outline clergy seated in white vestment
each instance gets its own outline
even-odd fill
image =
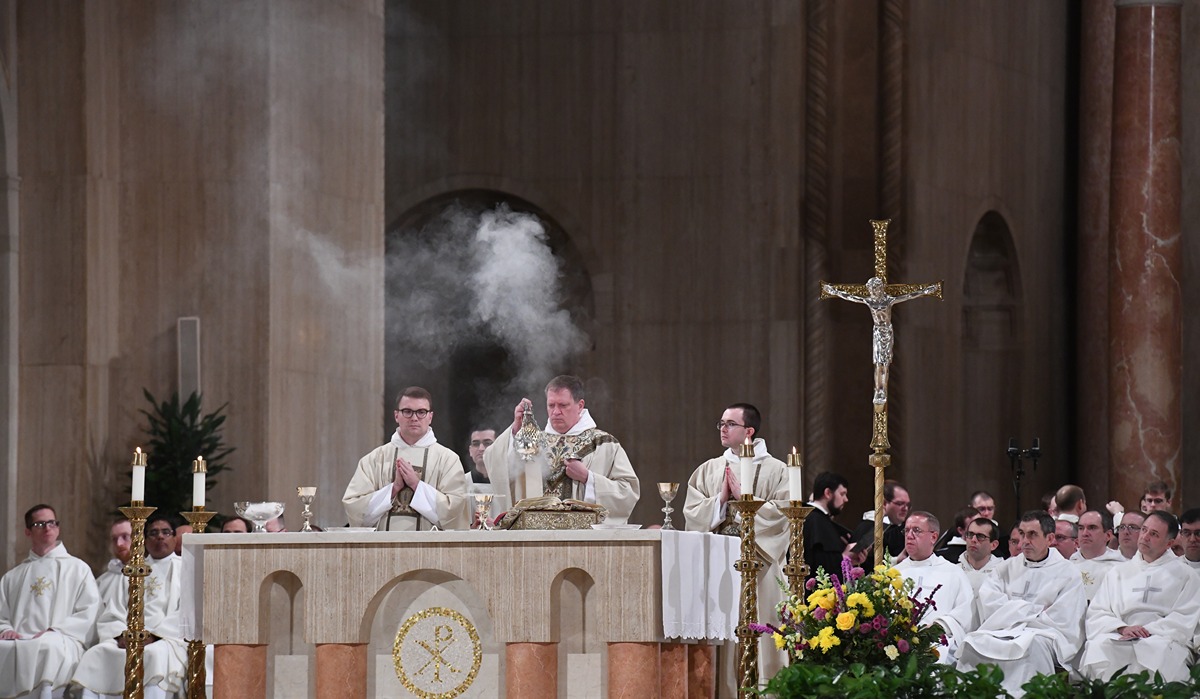
[[[599,429],[585,406],[584,385],[578,377],[563,375],[550,380],[545,391],[548,420],[545,430],[538,434],[539,448],[527,462],[518,451],[518,434],[523,426],[526,413],[532,410],[532,401],[523,397],[514,410],[514,423],[497,436],[495,443],[485,451],[484,460],[497,495],[508,495],[511,506],[526,498],[550,496],[599,504],[607,510],[606,524],[625,524],[640,496],[640,483],[625,451],[614,436]]]
[[[1036,674],[1054,674],[1057,665],[1069,670],[1082,645],[1086,599],[1079,571],[1049,544],[1055,529],[1054,521],[1044,510],[1023,514],[1018,527],[1022,544],[1022,553],[1003,562],[979,590],[980,626],[967,635],[959,649],[959,669],[971,669],[986,662],[997,665],[1004,673],[1003,687],[1016,698],[1024,696],[1021,686]]]
[[[470,517],[467,497],[468,481],[460,457],[453,451],[438,443],[431,426],[433,418],[432,397],[424,388],[414,386],[403,389],[393,415],[398,426],[389,443],[376,448],[360,460],[343,496],[343,502],[350,526],[372,526],[381,531],[423,531],[435,528],[445,530],[470,528]]]
[[[1138,544],[1140,537],[1141,528],[1145,515],[1137,511],[1129,511],[1121,514],[1119,522],[1115,526],[1118,542],[1117,551],[1127,560],[1131,559],[1138,551]]]
[[[995,570],[1004,559],[994,554],[999,545],[999,530],[994,521],[982,516],[969,522],[964,537],[966,548],[959,560],[959,566],[965,573],[972,586],[973,594],[977,595],[980,588],[984,582]]]
[[[114,521],[110,527],[110,548],[113,558],[109,560],[104,569],[96,579],[99,594],[102,605],[112,598],[118,586],[128,586],[128,579],[124,574],[123,570],[130,557],[131,549],[132,526],[129,520],[122,516]],[[98,639],[94,636],[89,645],[93,645]]]
[[[175,528],[166,514],[154,513],[145,523],[147,559],[151,572],[144,579],[144,625],[148,636],[143,657],[144,699],[159,699],[174,696],[183,688],[186,670],[186,646],[179,627],[181,600],[182,559],[175,553]],[[121,697],[125,684],[124,669],[126,655],[124,633],[127,628],[129,587],[117,585],[114,597],[105,600],[97,626],[100,642],[85,652],[72,679],[72,685],[78,685],[78,695],[85,699]]]
[[[1193,508],[1184,512],[1180,519],[1180,537],[1183,542],[1184,555],[1182,561],[1194,570],[1200,572],[1200,508]]]
[[[1086,620],[1087,644],[1081,657],[1080,673],[1091,679],[1107,680],[1118,670],[1128,666],[1128,674],[1146,670],[1160,673],[1167,682],[1188,679],[1195,633],[1200,619],[1200,577],[1169,549],[1178,534],[1178,522],[1171,513],[1155,510],[1145,518],[1139,540],[1139,552],[1129,561],[1121,563],[1107,573],[1089,607]]]
[[[81,656],[92,629],[100,605],[96,585],[89,566],[81,560],[70,555],[59,539],[59,525],[55,511],[49,505],[37,505],[25,513],[25,534],[31,549],[28,557],[0,579],[0,697],[7,699],[14,697],[45,699],[61,697]]]
[[[929,626],[935,623],[941,626],[949,644],[940,650],[939,663],[952,665],[956,658],[958,646],[967,633],[972,630],[974,621],[973,604],[975,597],[970,581],[959,566],[932,554],[940,532],[940,523],[933,514],[917,510],[908,516],[904,528],[906,559],[896,564],[896,569],[905,577],[914,580],[920,599],[933,594],[934,606],[929,609],[921,622],[922,626]]]
[[[764,440],[757,437],[762,421],[760,412],[752,404],[739,403],[728,406],[717,423],[721,445],[727,448],[722,455],[702,463],[690,477],[683,510],[686,530],[714,533],[738,537],[740,520],[728,506],[728,501],[741,495],[740,447],[748,437],[752,440],[754,451],[750,480],[750,486],[755,497],[766,502],[758,512],[754,524],[759,554],[766,566],[760,573],[758,588],[758,621],[777,623],[776,605],[785,599],[777,581],[785,576],[782,571],[789,542],[789,525],[785,515],[779,510],[777,501],[788,501],[789,495],[786,465],[769,454]],[[770,636],[759,638],[760,678],[764,683],[784,666],[787,656],[776,648]],[[722,673],[733,673],[735,663],[722,663]]]
[[[1078,538],[1079,548],[1069,560],[1080,572],[1089,604],[1093,598],[1107,572],[1114,566],[1127,560],[1119,552],[1107,546],[1113,535],[1112,517],[1109,513],[1092,510],[1080,515],[1078,525]]]

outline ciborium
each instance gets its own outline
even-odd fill
[[[492,530],[493,528],[491,521],[490,510],[493,494],[478,493],[473,495],[476,505],[475,511],[479,524],[479,530]]]
[[[261,502],[239,501],[234,503],[235,512],[239,515],[254,523],[256,533],[266,533],[265,523],[282,515],[284,511],[284,504],[279,502]]]
[[[671,530],[675,529],[671,522],[671,513],[675,510],[671,507],[671,503],[676,496],[679,488],[679,483],[667,483],[661,482],[657,484],[659,494],[666,506],[661,510],[664,514],[664,521],[662,525],[662,530]]]
[[[302,486],[297,488],[297,494],[304,508],[302,513],[303,521],[301,532],[310,532],[314,531],[310,521],[312,516],[311,505],[315,497],[316,490],[316,486]]]

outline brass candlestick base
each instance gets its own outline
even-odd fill
[[[804,537],[803,532],[805,521],[814,508],[805,506],[803,501],[791,500],[789,506],[779,508],[789,520],[790,530],[790,535],[788,565],[783,566],[783,571],[789,582],[789,588],[792,595],[803,599],[804,585],[810,571],[804,560]]]
[[[193,528],[193,532],[198,534],[205,533],[209,522],[218,513],[211,511],[206,511],[203,506],[179,513],[184,517]]]
[[[758,634],[749,628],[749,624],[757,622],[757,593],[758,573],[765,565],[758,557],[754,524],[757,511],[764,505],[766,501],[754,499],[753,495],[742,495],[739,500],[729,500],[729,505],[740,518],[741,556],[734,566],[741,575],[741,599],[737,631],[738,641],[738,697],[751,698],[758,685]]]
[[[145,560],[145,520],[158,508],[145,506],[143,501],[133,501],[130,506],[119,509],[131,522],[131,553],[129,561],[123,568],[123,573],[129,578],[128,589],[127,628],[123,635],[126,642],[126,655],[124,699],[144,699],[144,679],[144,649],[147,636],[144,626],[144,579],[151,571]]]

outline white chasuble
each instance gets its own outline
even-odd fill
[[[1086,678],[1107,680],[1120,668],[1128,666],[1127,674],[1141,671],[1160,672],[1166,681],[1187,680],[1194,636],[1200,619],[1200,577],[1168,549],[1160,558],[1153,562],[1145,562],[1140,552],[1131,559],[1112,568],[1101,583],[1087,613],[1086,626],[1088,640],[1079,669]],[[1149,637],[1121,641],[1117,629],[1130,625],[1143,627],[1150,633]]]
[[[468,479],[460,457],[453,451],[438,444],[431,428],[415,445],[409,445],[395,432],[389,443],[376,448],[361,458],[342,498],[350,526],[375,526],[378,530],[425,531],[435,526],[444,530],[466,530],[471,525],[470,506],[467,501]],[[412,464],[420,479],[415,491],[404,487],[394,499],[391,493],[395,472],[395,463],[398,456]]]
[[[151,571],[144,579],[144,626],[147,633],[159,639],[146,644],[144,655],[144,683],[146,687],[157,686],[169,695],[182,689],[186,668],[186,645],[179,626],[181,601],[182,558],[172,553],[161,559],[146,558]],[[126,630],[128,613],[128,585],[116,587],[116,595],[106,603],[96,627],[100,641],[84,654],[72,682],[98,694],[119,695],[123,693],[126,650],[118,646],[115,639]]]
[[[32,553],[0,579],[0,631],[14,631],[22,635],[18,640],[0,640],[0,697],[10,697],[30,692],[43,685],[56,689],[66,686],[75,670],[91,632],[100,604],[95,581],[87,564],[69,554],[64,544],[60,543],[43,556]]]
[[[1076,551],[1069,560],[1080,572],[1081,578],[1084,585],[1086,597],[1090,603],[1099,588],[1100,583],[1111,568],[1127,561],[1118,551],[1106,548],[1101,555],[1091,559],[1084,558],[1080,551]]]
[[[974,625],[974,590],[969,579],[959,566],[935,555],[931,556],[921,561],[906,559],[894,565],[902,575],[913,580],[919,592],[917,596],[922,601],[932,592],[935,605],[928,609],[921,622],[922,627],[937,623],[942,627],[949,643],[948,647],[940,647],[939,663],[950,664],[957,658],[957,647]]]
[[[1057,664],[1070,669],[1082,645],[1086,597],[1078,570],[1051,546],[1046,559],[1035,562],[1027,561],[1023,554],[1004,561],[980,588],[978,602],[980,627],[967,635],[960,647],[959,668],[970,669],[982,663],[997,664],[1006,675],[1002,686],[1015,697],[1024,696],[1020,686],[1035,674],[1052,674]]]
[[[547,429],[543,434],[543,446],[531,461],[524,461],[515,449],[512,425],[498,434],[496,440],[484,453],[485,463],[496,493],[509,496],[508,504],[512,506],[521,500],[538,494],[528,492],[526,486],[526,469],[536,469],[541,475],[543,494],[599,504],[607,510],[606,524],[625,524],[640,496],[640,482],[623,447],[612,435],[597,428],[588,411],[584,409],[578,423],[563,435]],[[590,473],[586,484],[575,481],[565,475],[562,462],[564,457],[578,457]]]

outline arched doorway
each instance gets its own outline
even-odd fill
[[[397,394],[407,385],[423,385],[434,395],[435,420],[433,426],[439,442],[465,455],[469,431],[480,428],[502,429],[511,422],[513,407],[524,394],[534,398],[547,380],[558,373],[577,370],[580,356],[590,348],[594,303],[590,276],[582,256],[560,224],[539,207],[523,199],[495,190],[475,189],[450,192],[427,199],[402,214],[386,233],[385,350],[385,394],[383,400],[383,429],[388,436],[395,428],[392,412]],[[505,285],[508,276],[521,281],[525,301],[504,296],[515,292]],[[540,226],[541,235],[532,234],[527,226]]]
[[[963,287],[962,346],[963,368],[962,425],[964,466],[992,476],[980,479],[984,489],[1008,488],[1007,478],[989,466],[1002,460],[1007,440],[1020,425],[1021,349],[1023,345],[1023,327],[1020,271],[1010,230],[1002,215],[990,210],[981,218],[974,231],[968,254]]]

